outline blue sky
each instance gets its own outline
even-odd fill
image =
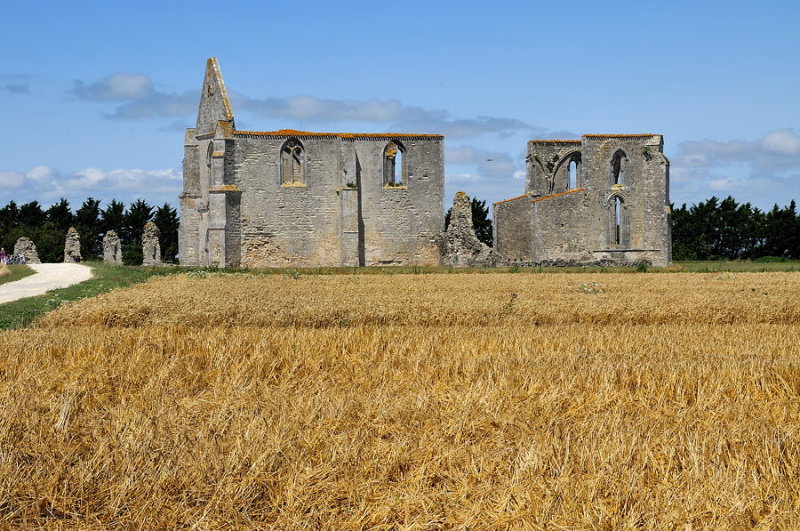
[[[787,1],[627,2],[376,2],[153,2],[142,0],[135,2],[16,2],[5,6],[0,21],[0,105],[5,122],[0,135],[0,204],[38,200],[46,206],[64,196],[76,207],[87,197],[176,204],[180,190],[183,128],[193,125],[206,58],[218,56],[239,129],[270,130],[286,128],[320,131],[439,133],[446,135],[446,204],[458,189],[491,202],[523,193],[526,140],[538,138],[576,138],[585,133],[659,133],[665,136],[665,151],[671,162],[671,199],[677,204],[728,195],[763,208],[800,198],[800,3]]]

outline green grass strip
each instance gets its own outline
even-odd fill
[[[5,270],[0,265],[0,284],[16,281],[36,273],[26,265],[8,265]],[[6,270],[8,274],[1,274]]]
[[[39,296],[25,298],[6,303],[0,305],[0,329],[10,329],[24,327],[32,323],[37,317],[55,309],[65,302],[91,297],[119,288],[142,282],[155,275],[176,273],[182,271],[178,268],[139,268],[109,265],[102,263],[88,263],[92,268],[94,276],[88,280],[69,287],[53,290]]]

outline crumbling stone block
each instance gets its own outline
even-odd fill
[[[21,255],[25,257],[26,263],[31,264],[37,264],[41,263],[35,244],[27,237],[20,237],[15,244],[13,254],[16,255]]]
[[[440,252],[440,261],[442,266],[467,267],[495,267],[502,261],[498,254],[491,248],[479,241],[474,230],[470,198],[464,192],[458,191],[454,198],[449,225],[446,231],[437,236]]]
[[[159,241],[160,235],[160,231],[156,225],[152,222],[149,222],[145,225],[142,239],[143,261],[143,266],[157,266],[162,265],[160,245]]]
[[[103,239],[103,254],[105,263],[121,265],[122,263],[122,251],[120,239],[114,230],[109,230],[105,235]]]
[[[80,248],[80,236],[78,232],[74,227],[70,227],[66,236],[64,254],[64,263],[78,263],[82,261],[82,258]]]

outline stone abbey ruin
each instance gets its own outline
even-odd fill
[[[181,265],[229,267],[281,267],[411,265],[492,266],[506,264],[535,265],[628,265],[642,262],[667,266],[671,260],[667,161],[661,135],[587,135],[576,141],[535,140],[528,143],[526,195],[494,204],[495,249],[486,248],[465,234],[472,231],[468,197],[456,194],[452,219],[456,225],[444,231],[444,137],[432,134],[321,133],[291,130],[237,131],[234,117],[216,58],[207,61],[196,125],[185,132],[179,247]]]
[[[629,265],[643,262],[659,266],[671,264],[671,242],[668,185],[669,162],[663,154],[663,138],[659,135],[584,135],[581,140],[533,140],[528,143],[526,191],[524,195],[494,204],[494,238],[497,252],[509,263],[528,265]]]

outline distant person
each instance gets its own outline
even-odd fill
[[[3,265],[7,264],[7,257],[6,252],[4,248],[0,248],[0,263],[4,264]]]

